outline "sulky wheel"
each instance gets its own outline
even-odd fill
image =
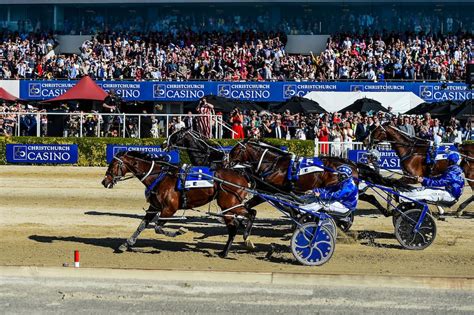
[[[393,212],[392,219],[393,226],[396,227],[396,223],[398,219],[401,215],[401,213],[405,213],[407,211],[411,209],[415,209],[420,207],[420,205],[414,202],[401,202]]]
[[[431,245],[436,236],[436,223],[432,216],[427,212],[419,229],[416,233],[414,229],[422,213],[422,210],[416,209],[411,209],[406,211],[404,215],[400,215],[397,220],[395,226],[395,234],[398,241],[404,248],[412,250],[421,250]]]
[[[335,221],[331,218],[327,218],[323,221],[322,225],[326,227],[331,233],[336,240],[337,237],[337,230]],[[309,222],[313,222],[318,223],[319,219],[316,217],[309,214],[305,214],[298,220],[300,224],[308,223]]]
[[[321,226],[316,236],[315,233],[318,227],[318,224],[314,222],[308,222],[297,228],[293,234],[291,241],[291,247],[293,255],[298,261],[304,265],[317,266],[324,264],[330,259],[333,254],[335,247],[335,238],[325,226]]]
[[[349,220],[349,221],[338,220],[336,217],[336,225],[344,232],[348,232],[351,227],[353,223],[354,219],[354,214],[352,211],[346,218],[350,219]]]

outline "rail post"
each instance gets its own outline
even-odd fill
[[[36,112],[36,119],[37,123],[36,128],[36,136],[38,137],[42,136],[40,135],[41,129],[41,119],[39,111],[37,114]]]

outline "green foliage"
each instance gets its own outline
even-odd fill
[[[82,138],[28,137],[0,137],[0,165],[6,164],[6,144],[12,143],[25,144],[78,144],[79,154],[78,166],[106,166],[106,148],[107,144],[131,145],[160,145],[164,143],[165,139],[161,138],[138,139],[128,138]],[[293,140],[289,141],[277,139],[266,139],[267,142],[276,146],[287,146],[288,150],[300,156],[313,156],[314,148],[314,143],[310,141]],[[212,141],[224,146],[234,146],[238,141],[231,139],[218,139]],[[183,153],[182,158],[182,163],[189,163],[188,157]]]

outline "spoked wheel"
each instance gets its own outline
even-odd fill
[[[407,211],[411,209],[415,209],[420,207],[420,205],[419,205],[414,202],[403,202],[399,204],[395,211],[393,211],[392,222],[394,227],[396,227],[396,224],[397,220],[401,215],[401,213],[405,213]]]
[[[304,265],[313,266],[320,266],[327,262],[332,257],[335,247],[335,238],[329,230],[325,226],[321,226],[318,233],[314,235],[318,228],[318,224],[314,222],[308,222],[297,228],[293,234],[291,241],[291,247],[293,255],[298,261]]]
[[[331,218],[330,217],[323,220],[322,226],[326,227],[331,233],[336,240],[337,237],[337,230],[335,221]],[[319,219],[317,217],[307,214],[305,214],[298,220],[300,224],[308,223],[309,222],[313,222],[318,223]]]
[[[415,227],[422,213],[422,210],[416,209],[406,210],[405,214],[398,216],[395,226],[395,234],[398,241],[404,248],[412,250],[421,250],[426,248],[432,244],[436,236],[436,223],[432,216],[427,212],[417,232],[415,232]]]
[[[354,213],[352,212],[345,218],[349,219],[348,221],[338,220],[336,217],[336,225],[344,232],[350,231],[349,230],[353,224],[354,218]]]

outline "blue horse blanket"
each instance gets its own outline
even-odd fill
[[[200,188],[210,188],[214,186],[214,179],[212,178],[214,175],[214,171],[211,170],[210,167],[204,166],[189,166],[183,165],[179,173],[179,179],[177,183],[177,188],[179,191],[187,189]]]
[[[322,162],[319,158],[313,157],[315,158],[307,158],[301,157],[303,158],[296,159],[296,157],[292,157],[289,166],[288,170],[287,175],[288,180],[293,181],[297,181],[301,175],[304,175],[316,172],[324,172],[324,167]]]

